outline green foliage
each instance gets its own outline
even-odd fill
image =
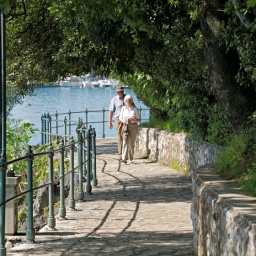
[[[0,0],[0,7],[3,11],[6,15],[10,10],[12,6],[17,0]]]
[[[81,0],[67,1],[56,0],[38,1],[32,0],[28,2],[17,1],[6,18],[7,22],[7,52],[8,96],[10,107],[21,100],[26,93],[32,93],[35,85],[57,80],[58,75],[64,76],[69,73],[81,74],[94,69],[96,75],[102,75],[120,78],[125,84],[130,85],[137,95],[154,113],[158,113],[163,120],[173,120],[170,129],[183,131],[193,135],[197,139],[204,140],[223,145],[226,136],[233,132],[232,128],[227,120],[229,109],[219,107],[223,102],[216,100],[216,93],[211,87],[213,77],[209,78],[209,70],[205,59],[203,45],[203,36],[198,18],[199,9],[201,2],[185,0],[143,1],[136,0],[126,1],[104,0],[100,1],[94,0],[85,2]],[[225,19],[220,32],[224,48],[238,53],[240,69],[236,77],[239,84],[244,91],[249,87],[255,89],[256,76],[255,71],[255,23],[249,29],[245,28],[237,16],[238,11],[243,14],[251,13],[251,9],[246,8],[246,3],[238,0],[239,5],[235,6],[227,1],[227,4],[224,11]],[[212,8],[206,5],[210,13]],[[252,0],[247,3],[253,5]],[[214,7],[217,1],[213,1]]]
[[[174,158],[171,159],[170,168],[175,169],[181,172],[182,172],[182,173],[187,175],[189,173],[188,171],[189,169],[187,164],[185,167],[183,167],[181,166],[179,160]]]
[[[28,144],[31,137],[32,138],[38,131],[39,130],[33,127],[35,126],[23,120],[7,119],[6,133],[7,155],[7,161],[9,162],[13,160],[26,155],[26,152],[28,148]],[[26,161],[22,161],[11,165],[8,165],[8,169],[14,169],[16,175],[21,175],[22,179],[21,184],[23,187],[26,183]]]
[[[225,148],[220,153],[215,164],[215,170],[223,177],[229,179],[234,179],[239,182],[246,191],[252,195],[256,195],[256,190],[254,185],[255,181],[256,153],[256,137],[255,128],[248,131],[238,135],[231,136],[229,142]]]
[[[256,45],[255,40],[256,25],[255,21],[251,23],[250,28],[246,28],[237,15],[238,13],[246,15],[247,14],[251,14],[252,10],[246,8],[246,4],[241,2],[235,6],[230,2],[227,2],[225,11],[230,17],[227,22],[223,24],[222,35],[223,40],[227,48],[227,51],[236,49],[240,62],[240,69],[236,77],[236,78],[240,85],[247,87],[251,86],[255,88],[256,77],[255,62]]]
[[[182,132],[179,128],[177,124],[174,121],[170,120],[164,121],[154,120],[146,123],[142,123],[141,122],[140,127],[145,128],[155,128],[159,129],[164,130],[175,132]]]
[[[210,111],[209,116],[209,121],[208,119],[209,125],[207,131],[207,136],[206,134],[205,140],[213,144],[215,144],[221,146],[225,146],[231,134],[233,134],[232,130],[233,130],[227,119],[224,114],[220,110],[219,105],[215,104]]]
[[[248,8],[253,7],[255,7],[256,5],[256,0],[247,0],[247,6]]]
[[[28,212],[27,208],[22,208],[24,209],[20,209],[18,212],[18,222],[22,222],[27,219]]]
[[[7,120],[6,130],[7,152],[7,160],[9,161],[13,159],[17,158],[25,154],[26,151],[28,146],[29,140],[39,132],[34,126],[34,125],[24,120],[17,120],[9,118]]]
[[[43,208],[43,212],[42,216],[45,218],[49,216],[49,209],[50,208],[47,207]]]
[[[252,165],[252,168],[247,170],[247,173],[242,175],[241,177],[236,180],[241,188],[246,191],[247,195],[254,196],[256,196],[256,165],[254,162]]]
[[[43,154],[43,155],[35,157],[33,163],[33,177],[34,177],[33,181],[34,187],[38,186],[42,180],[43,180],[48,177],[48,158],[47,154]],[[59,159],[54,159],[53,164],[54,176],[59,176],[60,164],[60,163]],[[34,148],[34,152],[35,154],[38,153],[47,152],[48,150],[48,145],[41,145],[39,146]],[[68,159],[64,159],[64,167],[67,171],[69,165],[69,161]],[[57,147],[57,141],[53,141],[52,143],[52,147],[55,148]]]
[[[38,131],[33,125],[23,120],[8,119],[7,126],[7,161],[9,162],[15,159],[25,156],[30,138],[35,135]],[[38,186],[42,180],[48,177],[48,158],[47,154],[41,154],[33,159],[33,183],[34,187]],[[22,161],[8,166],[9,169],[14,169],[16,175],[21,175],[22,178],[21,185],[24,186],[26,185],[26,181],[27,165],[26,161]],[[48,145],[41,145],[33,148],[33,154],[48,152]],[[54,175],[57,176],[59,175],[60,166],[60,162],[58,159],[54,159],[53,165],[54,171]],[[69,166],[69,160],[65,158],[64,167],[67,170]],[[57,148],[57,140],[52,143],[53,148]]]

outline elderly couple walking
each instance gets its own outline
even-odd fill
[[[129,163],[132,162],[134,153],[135,142],[138,131],[138,122],[141,122],[140,115],[138,109],[134,104],[132,97],[124,94],[124,88],[118,85],[116,89],[117,95],[112,98],[109,109],[109,127],[111,130],[113,126],[112,124],[112,120],[114,116],[116,131],[117,131],[118,145],[119,160],[125,163]]]

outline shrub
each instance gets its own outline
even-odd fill
[[[233,179],[237,181],[241,188],[245,190],[247,194],[252,195],[256,195],[256,159],[256,137],[255,128],[253,128],[248,131],[242,133],[238,135],[234,135],[230,137],[230,140],[226,147],[221,151],[217,158],[215,165],[215,170],[223,177],[229,179]]]

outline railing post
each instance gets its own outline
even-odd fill
[[[42,120],[42,145],[46,143],[46,114],[44,113],[41,118]]]
[[[49,121],[48,128],[48,143],[51,143],[52,141],[52,137],[51,139],[52,134],[51,136],[52,132],[52,122],[51,124],[52,120],[52,119],[50,115],[49,114],[49,118],[48,121],[49,119],[48,123]]]
[[[58,114],[57,110],[55,114],[56,122],[56,134],[58,137]],[[57,138],[56,137],[56,139],[57,139]]]
[[[92,171],[93,175],[92,184],[93,186],[97,186],[98,184],[96,173],[96,132],[94,127],[91,131],[91,135],[92,147]]]
[[[5,179],[7,166],[6,159],[6,24],[3,4],[1,2],[0,19],[0,55],[1,60],[0,75],[1,82],[0,83],[0,113],[0,135],[1,139],[0,140],[1,147],[0,152],[1,156],[0,163],[0,172],[1,170],[0,177],[0,203],[5,203],[6,187],[6,183]],[[0,210],[0,215],[1,237],[1,246],[0,250],[1,256],[6,256],[6,249],[4,244],[5,228],[5,204]]]
[[[58,218],[63,219],[61,218],[65,218],[66,214],[65,202],[64,187],[64,152],[65,148],[63,143],[63,139],[61,139],[61,141],[59,145],[60,157],[60,205],[59,209]]]
[[[92,128],[88,129],[86,138],[87,140],[87,175],[86,192],[87,194],[91,194],[91,189],[92,191],[91,184],[91,165],[92,161],[91,156],[91,129]]]
[[[27,191],[29,191],[27,195],[28,199],[28,221],[26,233],[26,242],[29,243],[33,243],[35,238],[35,230],[33,226],[33,190],[32,192],[33,186],[33,162],[34,155],[31,149],[31,147],[29,144],[28,149],[26,154],[27,158]]]
[[[86,162],[86,139],[85,141],[86,135],[86,129],[84,125],[83,125],[82,129],[83,135],[83,174],[86,178],[87,173]]]
[[[0,202],[2,205],[5,201],[6,193],[6,171],[7,167],[5,155],[1,154],[0,165],[0,178],[1,189],[0,198]],[[0,238],[0,254],[1,256],[5,256],[6,255],[5,240],[5,212],[6,208],[4,204],[0,209],[0,221],[1,225]]]
[[[67,119],[65,115],[64,122],[64,145],[66,145],[66,141],[67,129]]]
[[[54,187],[53,178],[54,180],[53,173],[53,161],[54,151],[51,143],[50,146],[48,148],[48,175],[49,183],[51,183],[49,186],[49,206],[48,223],[48,227],[53,229],[56,225],[56,222],[54,216]]]
[[[41,118],[41,143],[43,146],[44,142],[44,131],[45,133],[44,126],[44,122],[43,118],[44,120],[44,115],[42,115]]]
[[[70,196],[69,203],[69,208],[71,209],[75,209],[74,191],[74,150],[75,144],[73,138],[74,137],[71,137],[69,142],[70,146],[70,187],[69,198]]]
[[[45,130],[44,137],[44,143],[47,143],[47,116],[45,112],[44,117],[44,132]]]
[[[64,122],[64,146],[66,146],[67,134],[67,119],[65,115]],[[67,157],[67,153],[65,149],[65,157]]]
[[[86,128],[88,131],[88,109],[86,108],[85,112],[86,116],[86,121],[85,119],[86,123]]]
[[[102,137],[105,138],[105,108],[103,108],[103,133]]]
[[[49,143],[49,112],[46,117],[46,121],[47,119],[46,124],[46,143]]]
[[[80,132],[81,132],[80,129],[80,116],[77,123],[76,133],[77,131],[77,140],[79,140]]]
[[[79,174],[79,187],[78,196],[78,200],[84,200],[83,182],[83,140],[82,133],[81,131],[78,135],[79,137],[78,144],[78,158]]]
[[[69,136],[71,136],[71,112],[70,109],[68,115],[69,113]]]

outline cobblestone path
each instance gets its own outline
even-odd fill
[[[76,211],[67,208],[66,220],[56,220],[56,231],[49,230],[47,226],[36,233],[35,243],[31,244],[22,243],[7,251],[7,255],[23,256],[28,255],[44,255],[55,256],[59,255],[112,256],[132,256],[136,255],[145,256],[167,255],[182,256],[194,255],[192,247],[193,238],[190,214],[190,208],[192,195],[190,177],[182,174],[177,171],[143,159],[135,158],[134,162],[130,164],[119,163],[118,159],[115,139],[97,140],[97,169],[98,187],[92,189],[92,195],[85,194],[84,202],[76,202]]]

